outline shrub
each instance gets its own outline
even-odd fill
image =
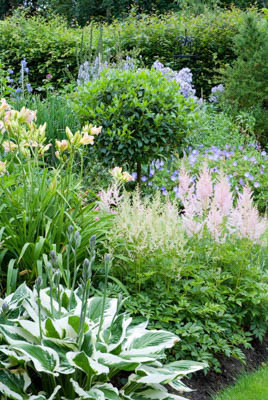
[[[267,116],[268,108],[268,90],[267,86],[268,72],[268,22],[263,19],[262,23],[259,22],[257,14],[252,13],[245,16],[238,35],[234,37],[234,51],[237,58],[232,65],[228,67],[224,73],[224,82],[225,88],[224,95],[227,106],[231,113],[237,112],[242,110],[247,111],[252,111],[256,119],[256,125],[255,130],[263,144],[267,144],[268,140],[267,132],[268,130],[268,120]]]
[[[105,163],[110,165],[127,163],[133,169],[137,164],[138,181],[140,178],[140,165],[148,163],[154,157],[167,155],[172,149],[179,145],[182,139],[186,134],[189,121],[188,112],[197,108],[191,100],[186,100],[179,92],[179,87],[176,82],[167,80],[159,71],[145,70],[131,71],[110,70],[101,74],[99,78],[82,86],[74,96],[74,108],[82,123],[89,120],[103,127],[102,134],[97,137],[96,146],[100,158]]]

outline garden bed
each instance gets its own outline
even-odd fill
[[[257,369],[260,365],[268,360],[268,334],[267,334],[261,344],[257,339],[252,344],[253,348],[245,350],[246,363],[244,364],[232,357],[230,358],[224,358],[221,360],[222,374],[218,374],[212,371],[205,376],[203,372],[199,372],[194,375],[192,379],[187,380],[187,385],[196,391],[188,394],[187,397],[192,400],[210,400],[222,389],[227,386],[235,383],[238,375],[245,371],[250,372]]]

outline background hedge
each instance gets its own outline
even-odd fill
[[[180,13],[174,13],[164,16],[132,15],[123,21],[116,21],[109,25],[104,23],[103,40],[104,49],[109,49],[114,56],[120,51],[122,57],[132,53],[141,57],[143,65],[150,67],[157,58],[166,66],[179,70],[184,67],[188,67],[193,71],[194,82],[199,94],[209,94],[211,86],[221,82],[220,70],[233,62],[236,57],[233,50],[233,37],[237,34],[245,12],[238,9],[226,10],[218,10],[190,18]],[[0,21],[0,62],[19,73],[20,62],[23,58],[27,59],[30,72],[29,79],[34,87],[40,86],[47,73],[53,75],[53,82],[58,86],[64,86],[69,79],[66,69],[75,77],[77,76],[78,64],[77,59],[81,49],[82,29],[74,28],[68,28],[66,23],[57,17],[47,21],[43,17],[35,16],[28,18],[24,15],[17,15]],[[90,27],[84,27],[83,52],[88,53],[90,39]],[[94,29],[93,38],[93,48],[96,48],[99,36],[98,29]],[[191,56],[184,58],[185,54]]]

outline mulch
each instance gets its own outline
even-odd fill
[[[268,361],[268,333],[261,343],[256,340],[252,343],[253,349],[248,349],[243,351],[245,355],[246,361],[245,365],[235,358],[229,358],[223,357],[219,359],[221,366],[222,373],[220,374],[211,371],[206,375],[201,371],[193,374],[191,379],[185,380],[185,384],[196,391],[184,395],[191,400],[210,400],[222,389],[235,383],[239,374],[246,372],[252,372]]]

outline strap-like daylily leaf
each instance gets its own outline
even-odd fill
[[[108,374],[110,369],[102,364],[101,364],[89,357],[88,357],[84,351],[80,351],[82,352],[70,352],[66,354],[67,359],[71,365],[83,371],[84,372],[88,375],[95,375]]]
[[[25,391],[29,386],[31,382],[26,372],[22,370],[10,371],[0,369],[0,394],[5,396],[10,399],[21,400],[26,400]]]
[[[18,351],[28,356],[33,363],[35,368],[39,372],[43,372],[57,376],[58,375],[57,370],[59,366],[59,357],[56,351],[48,347],[38,345],[34,345],[25,343],[17,344],[13,348]]]

